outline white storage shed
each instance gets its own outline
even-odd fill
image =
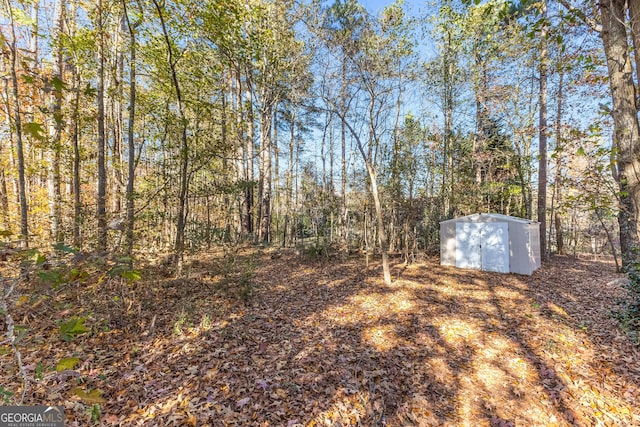
[[[440,222],[440,241],[441,265],[448,265],[456,267],[498,272],[530,275],[541,266],[539,235],[539,223],[534,221],[500,214],[474,214]]]

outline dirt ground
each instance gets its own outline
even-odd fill
[[[194,261],[188,270],[189,279],[165,278],[159,268],[142,270],[142,279],[130,285],[120,278],[106,278],[92,271],[57,289],[21,289],[10,309],[22,335],[18,345],[30,380],[24,404],[65,405],[67,425],[315,426],[640,426],[640,348],[627,337],[610,313],[625,294],[612,262],[556,257],[531,277],[490,273],[441,267],[435,258],[408,266],[398,263],[393,266],[394,285],[383,285],[379,266],[372,262],[367,268],[361,259],[309,261],[287,251],[275,260],[268,254],[236,254],[231,262],[215,257]],[[0,397],[8,405],[23,391],[12,350],[4,341],[0,347]],[[74,315],[84,320],[84,327],[63,341],[59,325]]]

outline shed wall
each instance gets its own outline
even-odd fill
[[[440,224],[440,243],[441,265],[445,265],[456,266],[456,229],[455,222],[444,222]]]
[[[528,252],[531,265],[532,265],[532,271],[533,271],[541,267],[540,239],[540,231],[539,224],[530,224],[529,228],[530,242],[530,251]]]
[[[440,243],[441,265],[456,266],[456,223],[461,222],[488,223],[508,223],[509,259],[509,269],[512,273],[531,275],[541,264],[539,242],[539,224],[516,218],[503,215],[483,214],[477,214],[440,222]]]
[[[529,258],[530,249],[529,248],[529,229],[528,224],[510,223],[509,226],[509,233],[511,245],[510,248],[510,271],[514,273],[530,275],[532,273],[532,269]]]

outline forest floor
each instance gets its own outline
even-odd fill
[[[188,279],[167,278],[160,265],[141,268],[141,279],[132,283],[120,277],[137,278],[131,275],[107,276],[87,267],[76,267],[75,280],[52,289],[48,286],[21,287],[10,309],[22,335],[18,345],[30,380],[24,404],[64,405],[68,425],[307,426],[585,426],[640,426],[640,348],[624,334],[610,312],[625,293],[612,263],[558,256],[531,276],[506,275],[441,267],[434,258],[408,266],[393,264],[394,285],[383,285],[378,263],[365,266],[363,259],[309,261],[289,252],[274,260],[267,251],[247,250],[192,261],[187,268]],[[12,404],[23,390],[13,351],[4,341],[0,347],[0,398]]]

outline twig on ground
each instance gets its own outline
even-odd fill
[[[15,289],[18,282],[18,279],[12,279],[2,278],[3,290],[2,299],[0,299],[0,312],[4,314],[5,318],[5,323],[7,327],[6,335],[14,354],[23,383],[23,388],[20,400],[17,405],[22,405],[26,396],[29,380],[23,364],[21,354],[16,344],[16,338],[14,330],[14,322],[9,312],[7,301]]]

